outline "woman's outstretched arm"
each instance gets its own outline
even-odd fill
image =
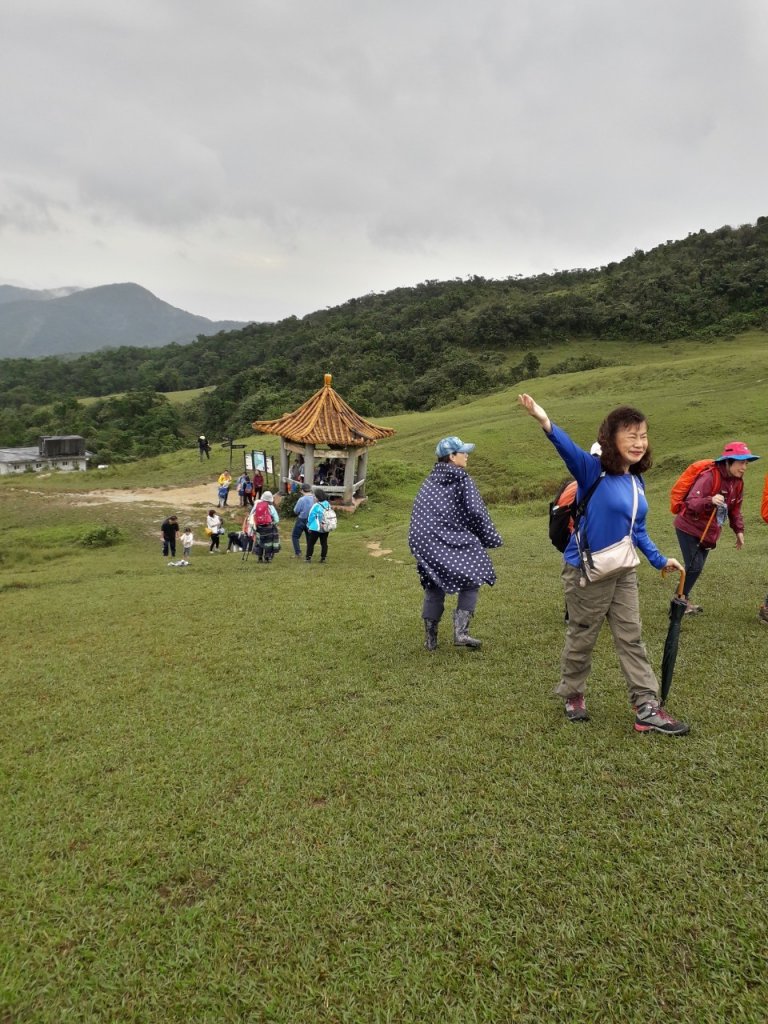
[[[517,396],[519,404],[534,418],[538,421],[546,433],[550,434],[552,429],[552,425],[550,420],[544,409],[528,394],[521,394]]]

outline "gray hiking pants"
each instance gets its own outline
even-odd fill
[[[658,682],[649,662],[645,646],[642,641],[637,576],[636,570],[632,569],[605,580],[580,586],[581,572],[565,562],[561,576],[565,589],[565,595],[569,618],[561,661],[561,680],[555,692],[566,698],[576,694],[584,694],[592,662],[592,652],[604,622],[607,618],[622,671],[626,682],[630,703],[635,706],[647,701],[660,699]]]
[[[422,618],[435,621],[440,621],[444,611],[446,592],[436,586],[427,586],[424,590],[424,598],[422,614]],[[479,587],[476,587],[458,592],[457,610],[464,610],[474,615],[478,599]]]

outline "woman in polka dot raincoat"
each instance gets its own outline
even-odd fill
[[[437,646],[438,625],[443,613],[446,593],[458,593],[458,599],[454,617],[454,644],[471,648],[481,647],[481,642],[469,635],[469,623],[475,611],[480,585],[493,585],[497,577],[486,549],[499,547],[503,542],[492,521],[476,486],[466,469],[468,456],[475,448],[475,444],[465,444],[456,436],[441,439],[436,448],[437,463],[422,485],[415,499],[409,531],[409,547],[417,562],[417,569],[424,592],[422,616],[425,626],[425,648],[432,652]]]

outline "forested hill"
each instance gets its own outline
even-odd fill
[[[251,420],[273,416],[302,401],[319,386],[324,370],[334,373],[334,386],[364,415],[431,408],[463,394],[481,394],[525,376],[520,369],[534,368],[536,348],[571,338],[595,338],[598,355],[600,339],[630,339],[648,343],[697,334],[715,336],[768,325],[768,217],[761,217],[756,224],[693,234],[596,269],[579,269],[498,281],[475,277],[441,282],[433,281],[350,300],[340,306],[270,324],[252,324],[244,329],[151,350],[122,347],[67,360],[0,360],[0,443],[10,443],[2,415],[14,415],[16,436],[26,408],[70,396],[95,396],[135,390],[159,392],[218,385],[202,399],[194,415],[210,430],[244,431]]]

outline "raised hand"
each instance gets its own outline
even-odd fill
[[[520,394],[518,397],[518,403],[534,418],[538,421],[547,433],[551,433],[551,421],[543,408],[528,394]]]

